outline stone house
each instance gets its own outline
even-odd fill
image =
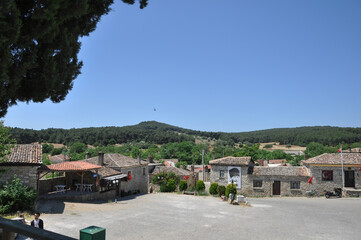
[[[361,179],[360,175],[361,169],[361,153],[355,152],[347,152],[343,153],[327,153],[302,161],[302,164],[310,170],[310,175],[313,177],[312,184],[315,190],[322,194],[325,190],[329,190],[333,191],[335,187],[336,188],[342,188],[343,183],[342,178],[342,160],[343,162],[344,184],[345,190],[351,193],[353,191],[357,192],[356,188],[361,192]]]
[[[308,181],[310,177],[309,169],[305,167],[281,166],[273,167],[255,166],[252,174],[248,175],[248,179],[245,179],[244,186],[240,192],[248,196],[300,196],[305,195],[306,191],[310,190],[310,185]]]
[[[12,151],[5,162],[0,163],[0,185],[4,184],[11,181],[15,175],[20,179],[21,183],[30,187],[37,191],[37,170],[42,164],[42,146],[39,144],[18,144],[10,151]]]
[[[121,182],[120,191],[123,192],[131,192],[148,193],[148,178],[149,180],[148,171],[148,162],[140,159],[134,159],[130,157],[122,155],[117,153],[107,154],[100,152],[98,156],[91,158],[87,158],[83,161],[91,163],[96,165],[103,166],[110,168],[117,171],[122,174],[126,174],[128,177],[128,181]]]
[[[229,184],[233,182],[236,185],[237,189],[241,190],[243,184],[249,181],[248,176],[253,173],[254,166],[255,164],[251,157],[235,157],[229,156],[218,159],[212,160],[208,163],[211,165],[210,181],[211,183],[215,182],[221,185],[227,186]]]
[[[361,196],[361,153],[351,152],[342,154],[338,153],[327,153],[302,161],[302,166],[255,166],[250,157],[244,158],[227,157],[210,161],[212,167],[211,176],[211,182],[215,182],[225,186],[231,182],[232,172],[238,166],[241,170],[241,183],[237,185],[238,192],[250,196],[291,196],[306,195],[306,191],[316,190],[319,194],[323,194],[325,190],[332,191],[336,188],[342,188],[342,172],[341,155],[343,160],[344,186],[345,195],[350,195]]]

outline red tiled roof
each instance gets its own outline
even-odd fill
[[[69,162],[65,162],[56,164],[46,165],[48,166],[43,166],[38,170],[47,171],[59,171],[63,172],[76,171],[88,171],[97,169],[101,168],[101,166],[95,165],[87,162],[81,161],[73,161]]]
[[[227,156],[229,157],[225,157],[209,161],[209,164],[212,165],[220,165],[231,166],[244,165],[248,165],[252,162],[251,157],[239,157]]]
[[[13,165],[22,164],[41,165],[42,163],[42,146],[39,144],[18,144],[11,150],[11,154],[7,157],[9,158],[1,165],[6,165],[8,164]]]
[[[315,164],[320,165],[318,164],[333,165],[341,165],[341,153],[326,153],[321,155],[302,161],[303,164],[311,164],[309,165]],[[361,166],[361,153],[342,153],[342,156],[343,164],[348,165],[360,164]]]

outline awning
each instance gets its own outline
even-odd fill
[[[112,176],[106,177],[105,177],[102,179],[109,181],[116,180],[124,178],[127,178],[127,174],[121,174]]]

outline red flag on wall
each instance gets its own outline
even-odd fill
[[[313,176],[308,180],[309,185],[310,184],[312,184]]]
[[[185,175],[187,176],[184,176],[184,180],[187,180],[189,177],[189,175]]]
[[[337,152],[341,152],[342,154],[342,147],[340,147],[337,151]]]

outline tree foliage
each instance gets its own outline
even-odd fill
[[[16,1],[12,0],[0,0],[0,7],[0,118],[5,115],[9,106],[13,105],[20,101],[44,102],[47,98],[54,102],[61,102],[72,88],[74,79],[80,74],[82,63],[77,56],[81,45],[79,38],[85,36],[96,29],[97,24],[102,16],[109,13],[113,0],[80,0],[76,1],[60,0],[53,1],[39,0]],[[147,0],[139,0],[141,10],[147,5]],[[129,4],[134,4],[135,0],[122,0]]]
[[[11,138],[9,132],[9,128],[6,128],[3,121],[0,121],[0,163],[4,161],[6,161],[6,157],[11,153],[11,150],[16,142],[15,140]]]
[[[251,146],[257,143],[266,142],[280,142],[280,144],[290,144],[304,146],[312,142],[317,142],[324,145],[332,146],[336,146],[342,143],[350,145],[354,143],[361,142],[361,128],[318,127],[308,127],[294,128],[274,129],[241,133],[204,132],[185,129],[153,121],[143,122],[133,126],[116,127],[83,128],[66,130],[53,128],[36,131],[38,130],[15,128],[11,128],[11,135],[20,143],[43,142],[60,143],[70,145],[77,141],[92,145],[106,146],[115,142],[121,144],[135,142],[143,142],[145,145],[150,144],[159,144],[178,143],[187,141],[195,143],[195,138],[200,138],[210,142],[215,142],[214,147],[214,151],[217,158],[228,155],[232,152],[235,145],[245,146]],[[200,159],[202,146],[195,146],[200,153],[195,155],[196,159]],[[163,153],[171,159],[175,149]],[[186,150],[190,151],[190,146],[179,146]],[[187,159],[189,162],[193,159]]]
[[[22,185],[19,178],[15,175],[14,178],[11,182],[4,185],[0,190],[0,214],[10,213],[14,213],[17,211],[31,210],[33,207],[37,198],[37,194],[34,190]]]

